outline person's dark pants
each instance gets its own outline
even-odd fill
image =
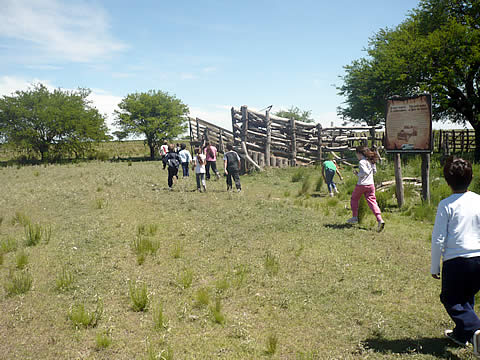
[[[178,168],[172,167],[168,167],[168,186],[171,188],[173,184],[173,177],[176,177],[178,180]]]
[[[216,165],[216,161],[207,161],[206,166],[206,178],[207,180],[210,179],[210,168],[212,169],[212,173],[213,171],[214,175],[217,175],[218,173],[217,167]]]
[[[232,189],[232,177],[233,177],[236,187],[237,190],[241,190],[241,187],[239,173],[239,169],[233,169],[227,168],[227,176],[226,180],[227,186],[227,190],[230,189]]]
[[[329,193],[333,193],[334,189],[336,189],[336,186],[333,180],[336,171],[335,171],[331,169],[325,169],[325,174],[326,182],[328,189]]]
[[[449,315],[455,323],[454,337],[463,342],[470,341],[475,331],[480,329],[480,320],[474,310],[474,296],[480,289],[480,257],[466,258],[458,257],[444,262],[442,270],[442,287],[440,299]]]
[[[183,164],[182,162],[183,177],[189,177],[189,164],[188,162],[184,162]]]

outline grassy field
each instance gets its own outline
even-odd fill
[[[166,188],[167,175],[158,161],[138,162],[96,162],[0,168],[1,195],[0,200],[0,354],[2,359],[406,359],[473,359],[470,349],[457,348],[443,339],[443,329],[453,326],[439,301],[440,283],[429,275],[431,219],[434,207],[419,208],[410,205],[419,201],[414,189],[406,191],[410,204],[403,213],[395,208],[391,191],[381,195],[387,224],[384,233],[375,233],[375,218],[368,211],[361,225],[348,227],[344,222],[350,215],[348,193],[355,182],[350,170],[342,169],[346,179],[339,187],[341,193],[338,198],[327,198],[326,186],[318,183],[320,171],[316,169],[274,169],[242,177],[243,193],[226,192],[224,180],[207,182],[208,193],[195,193],[194,177],[180,180],[172,192]],[[443,180],[434,179],[439,169],[433,166],[434,191],[445,191]],[[406,175],[418,172],[418,164],[413,161],[405,170]],[[386,167],[379,170],[379,177],[392,178],[391,168]]]

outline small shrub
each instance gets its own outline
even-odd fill
[[[266,254],[264,263],[266,271],[271,275],[275,275],[278,274],[279,268],[279,261],[277,256],[268,251]]]
[[[142,224],[137,226],[137,234],[140,235],[149,236],[153,236],[157,233],[158,229],[158,224]]]
[[[155,255],[158,250],[160,245],[158,241],[142,236],[138,236],[133,239],[132,247],[137,255],[137,260],[140,266],[143,263],[147,254]]]
[[[147,309],[148,303],[147,285],[144,283],[135,284],[132,280],[129,283],[129,294],[132,306],[132,309],[136,312],[144,311]]]
[[[98,209],[103,209],[105,207],[106,203],[104,199],[103,198],[99,198],[95,200],[95,208]]]
[[[176,241],[172,244],[172,248],[171,253],[173,258],[176,259],[180,258],[183,251],[183,245],[181,241]]]
[[[72,272],[65,267],[62,267],[62,268],[61,272],[57,275],[56,282],[56,289],[60,291],[65,291],[70,289],[73,287],[74,279],[75,281],[74,276]]]
[[[12,225],[19,224],[25,227],[26,226],[31,223],[31,221],[28,216],[27,217],[24,213],[16,211],[15,215],[12,220]]]
[[[297,169],[292,176],[291,181],[292,182],[298,182],[302,180],[305,176],[305,168],[302,167]]]
[[[338,205],[339,201],[337,198],[334,197],[332,198],[327,199],[326,204],[327,207],[332,208],[336,207]]]
[[[106,331],[102,331],[96,334],[96,348],[99,349],[104,349],[109,347],[112,343],[111,331],[107,330]]]
[[[97,302],[95,311],[91,312],[85,309],[85,304],[81,303],[73,305],[70,311],[68,316],[72,323],[77,327],[96,327],[103,314],[103,302],[100,298]]]
[[[208,305],[210,301],[210,297],[209,290],[206,288],[201,288],[196,291],[196,306],[199,307],[206,306]]]
[[[225,316],[222,312],[221,300],[220,297],[217,297],[215,301],[215,306],[212,306],[211,308],[211,312],[213,317],[213,321],[216,323],[223,325],[225,322]]]
[[[322,188],[324,181],[323,177],[321,175],[320,178],[319,176],[315,182],[315,190],[316,192],[320,192]]]
[[[276,334],[270,334],[267,336],[266,343],[266,354],[271,355],[275,354],[275,353],[277,349],[278,342],[278,338]]]
[[[153,305],[152,314],[153,321],[154,327],[154,329],[159,330],[166,328],[167,326],[168,321],[166,319],[164,315],[163,308],[163,304],[159,301],[158,301]]]
[[[24,269],[28,263],[28,256],[26,253],[24,249],[20,249],[17,253],[15,258],[16,260],[16,265],[17,269]]]
[[[231,286],[227,277],[222,277],[224,278],[218,279],[215,283],[215,287],[217,292],[221,292],[220,293],[225,291]]]
[[[306,195],[310,193],[310,191],[312,184],[311,178],[312,177],[308,176],[303,179],[301,188],[299,189],[298,196]]]
[[[26,240],[25,241],[26,246],[35,246],[40,243],[40,242],[42,238],[42,227],[38,224],[33,224],[29,223],[24,227]]]
[[[4,288],[7,295],[8,296],[23,294],[30,290],[33,280],[32,276],[26,271],[18,272],[10,271],[9,275],[6,280],[4,284]]]
[[[361,224],[363,223],[367,215],[369,210],[365,197],[362,195],[359,201],[358,214],[358,223]]]
[[[234,286],[238,288],[244,284],[248,273],[249,269],[247,265],[238,265],[234,270]]]
[[[190,269],[186,269],[181,275],[179,281],[183,289],[186,289],[190,287],[193,281],[193,273]]]
[[[8,253],[17,250],[17,245],[18,247],[17,241],[15,238],[11,237],[7,237],[1,241],[0,244],[0,252],[4,253]]]

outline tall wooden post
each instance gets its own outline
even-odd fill
[[[271,111],[268,108],[266,111],[266,132],[267,138],[266,136],[265,155],[265,166],[271,166],[270,162],[271,158],[271,133],[272,131],[271,126],[272,124],[269,112]]]
[[[401,168],[401,157],[399,153],[395,153],[394,156],[394,168],[395,174],[396,190],[397,204],[400,209],[404,204],[404,197],[403,178]]]
[[[219,131],[219,146],[222,153],[225,154],[225,148],[223,140],[223,131],[221,128]]]
[[[421,153],[422,159],[422,164],[421,168],[422,176],[421,174],[422,180],[422,197],[423,201],[430,203],[430,186],[429,182],[430,166],[430,154],[426,153]]]
[[[237,146],[238,145],[238,141],[236,137],[236,130],[235,126],[236,122],[235,115],[235,110],[233,106],[231,109],[232,126],[233,142],[233,146]]]
[[[247,145],[248,123],[248,109],[246,105],[245,105],[241,107],[242,124],[241,141],[246,144],[245,145],[245,152],[249,151],[248,150]],[[243,162],[243,166],[245,173],[248,169],[248,164],[246,160],[246,156],[249,154],[245,154],[245,157],[242,162]]]
[[[372,127],[369,129],[371,140],[371,148],[374,148],[376,145],[376,132],[374,127]]]
[[[196,118],[196,127],[197,141],[200,141],[200,132],[198,118]]]
[[[296,130],[295,119],[291,119],[290,121],[291,137],[291,166],[294,167],[296,166],[297,146],[296,148]]]
[[[322,127],[320,123],[316,125],[317,129],[317,154],[318,162],[321,163],[322,161],[323,154],[322,153]]]

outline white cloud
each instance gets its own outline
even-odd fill
[[[105,11],[92,3],[81,0],[76,1],[44,0],[2,0],[2,9],[0,13],[0,36],[17,40],[22,40],[15,45],[26,44],[30,51],[34,51],[38,58],[57,59],[79,62],[88,62],[116,51],[125,49],[126,45],[112,37],[109,30],[108,17]]]
[[[15,91],[20,90],[26,90],[34,84],[41,83],[51,90],[55,87],[50,85],[49,81],[45,80],[36,79],[36,78],[29,80],[24,79],[11,76],[0,76],[0,96],[7,95],[12,95]]]
[[[190,73],[182,73],[180,76],[181,79],[184,80],[190,80],[195,79],[198,77]]]

